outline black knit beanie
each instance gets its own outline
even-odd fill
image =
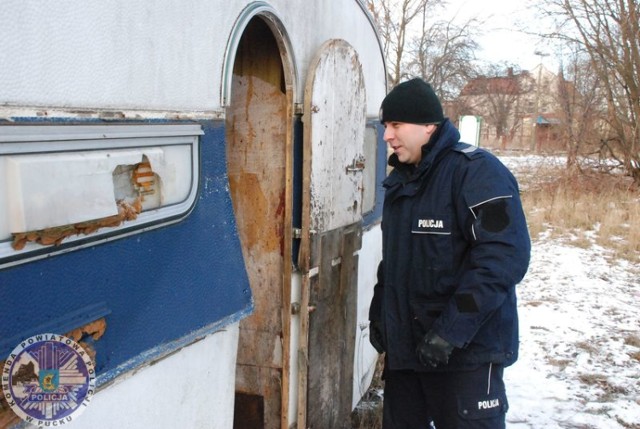
[[[430,124],[439,123],[444,120],[443,110],[440,102],[430,84],[419,78],[415,78],[399,84],[390,91],[384,99],[381,106],[380,115],[381,122],[401,122],[419,124]]]

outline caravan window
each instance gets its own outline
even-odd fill
[[[198,144],[201,127],[194,125],[22,125],[0,126],[0,266],[20,262],[33,257],[79,246],[99,239],[114,238],[139,230],[143,227],[151,227],[180,219],[188,214],[196,199],[198,170]]]

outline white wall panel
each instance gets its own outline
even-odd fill
[[[236,21],[248,5],[262,4],[276,15],[283,25],[282,31],[290,40],[293,58],[298,72],[296,87],[303,89],[309,63],[325,40],[340,38],[349,42],[358,52],[366,81],[368,100],[367,116],[377,116],[380,103],[385,93],[385,73],[380,51],[372,27],[356,0],[335,2],[274,0],[270,2],[191,0],[153,0],[141,2],[121,0],[63,0],[59,1],[23,0],[3,0],[0,18],[0,105],[71,109],[103,109],[161,111],[209,111],[220,109],[221,91],[220,87],[226,48]],[[302,91],[297,90],[296,101],[302,102]],[[330,19],[317,19],[330,13]]]
[[[189,346],[151,366],[136,371],[134,376],[125,376],[113,385],[97,392],[84,412],[73,421],[73,429],[89,428],[94,429],[182,428],[203,429],[207,428],[228,429],[233,428],[233,421],[236,355],[238,340],[238,324],[236,323]]]

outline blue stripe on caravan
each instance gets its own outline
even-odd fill
[[[71,317],[84,309],[98,307],[106,310],[106,332],[96,343],[98,380],[104,382],[121,373],[183,346],[206,334],[242,319],[253,310],[252,297],[245,268],[230,197],[226,164],[224,123],[219,121],[203,121],[204,134],[200,146],[200,176],[197,202],[189,216],[180,222],[101,244],[0,270],[0,338],[27,338],[44,326],[56,327],[64,334]],[[0,361],[17,345],[3,344]]]

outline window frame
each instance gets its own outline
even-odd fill
[[[88,125],[64,124],[40,124],[0,125],[0,157],[20,155],[40,155],[66,153],[78,153],[92,151],[116,151],[136,149],[171,147],[178,145],[187,145],[191,154],[189,191],[182,201],[143,211],[133,220],[124,222],[118,226],[101,228],[88,235],[75,235],[65,238],[60,245],[43,245],[29,242],[22,250],[15,250],[12,246],[12,238],[0,237],[0,269],[56,254],[74,250],[121,238],[180,221],[189,215],[196,203],[199,183],[200,137],[204,132],[201,125],[193,123],[185,124],[146,124],[94,124]],[[8,202],[5,198],[10,185],[5,178],[5,188],[0,190],[4,195],[0,197],[0,202],[4,201],[5,207],[0,207],[0,212],[8,210]]]

